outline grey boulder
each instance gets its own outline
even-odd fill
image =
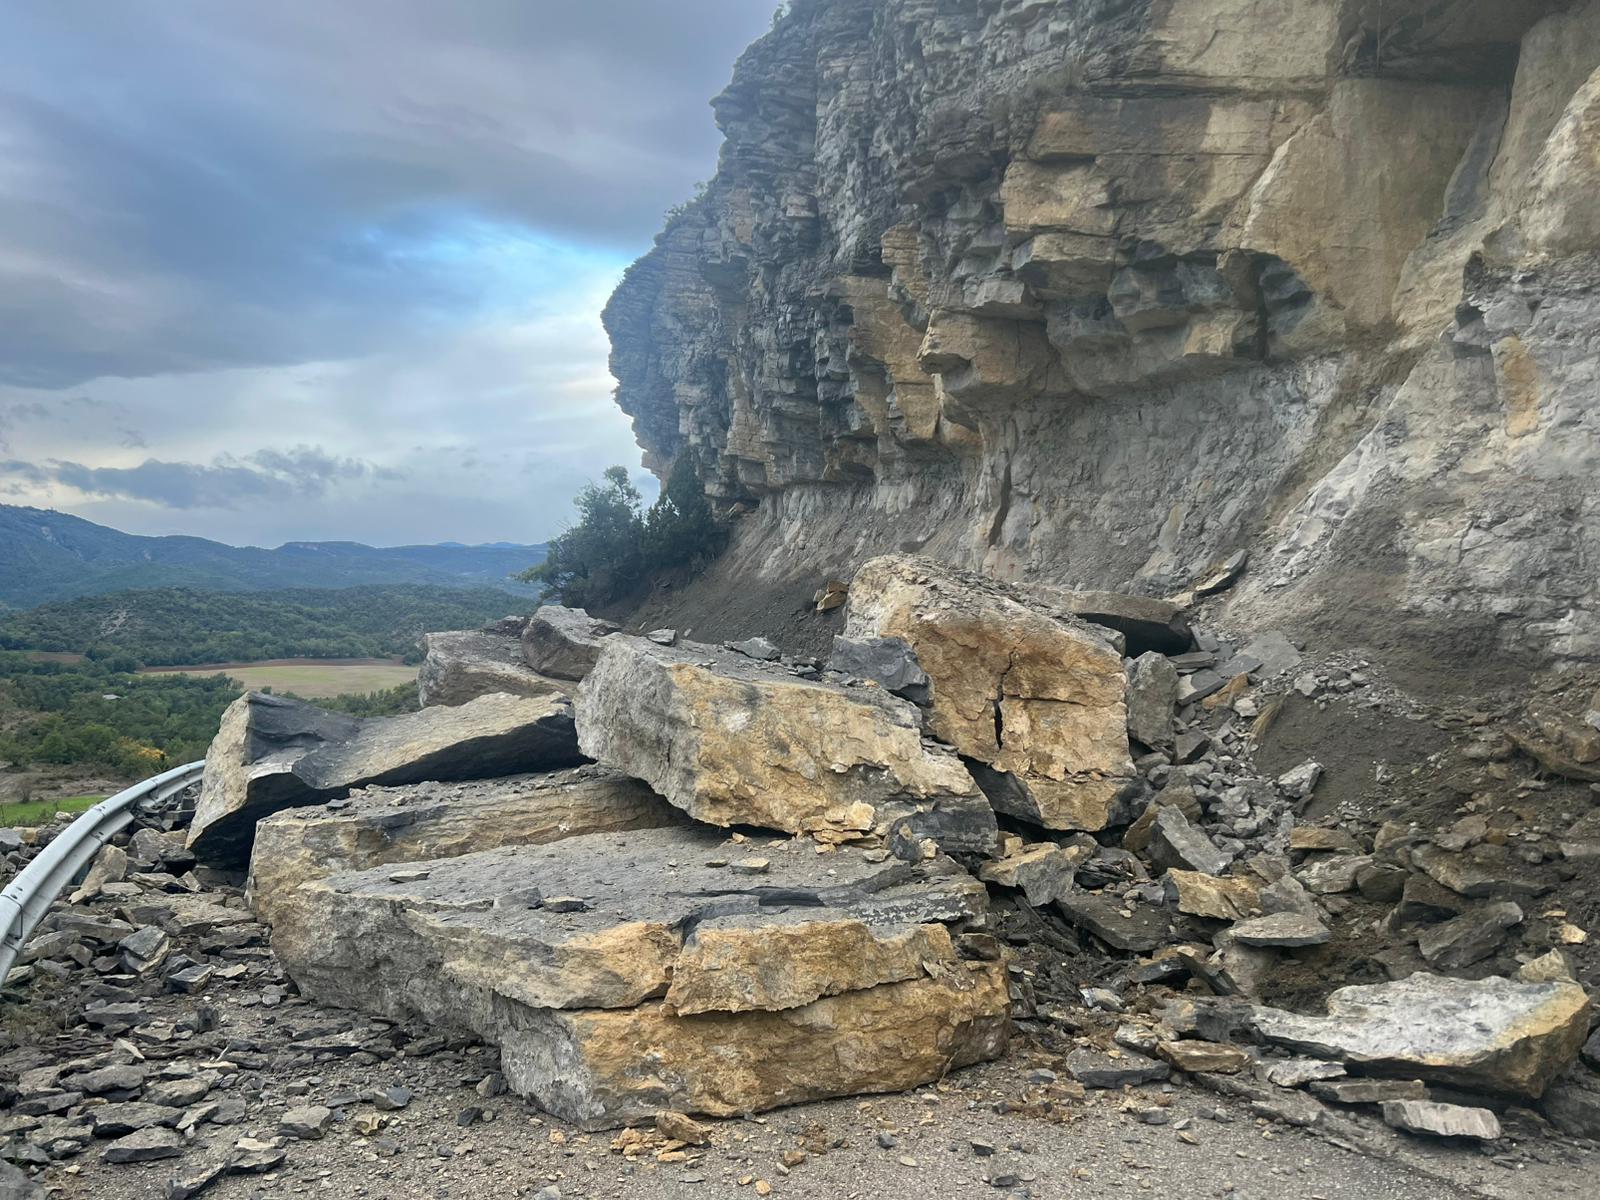
[[[591,616],[583,610],[556,605],[546,605],[539,608],[528,622],[522,635],[522,651],[525,661],[534,671],[560,679],[579,680],[584,678],[595,663],[604,640],[619,629],[615,623]]]
[[[1251,1023],[1262,1038],[1321,1058],[1338,1060],[1373,1074],[1399,1076],[1467,1088],[1538,1098],[1553,1079],[1575,1060],[1588,1031],[1588,996],[1582,987],[1571,981],[1524,983],[1493,976],[1475,981],[1418,973],[1400,981],[1340,988],[1328,996],[1326,1017],[1311,1017],[1271,1008],[1256,1008]]]
[[[423,707],[460,705],[484,695],[500,693],[532,697],[561,696],[568,692],[569,684],[541,675],[526,664],[520,639],[510,634],[481,630],[466,630],[428,633],[420,640],[425,656],[418,674],[419,701]]]
[[[248,860],[257,820],[283,809],[338,798],[357,786],[490,777],[580,762],[570,704],[558,697],[530,698],[494,693],[455,707],[436,707],[394,717],[361,719],[326,711],[302,701],[250,692],[228,707],[207,755],[201,795],[186,843],[198,856],[216,865],[241,865]]]

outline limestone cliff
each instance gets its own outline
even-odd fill
[[[606,310],[619,396],[655,469],[691,453],[711,494],[746,516],[721,570],[769,578],[846,572],[874,553],[903,547],[1007,576],[1154,593],[1178,592],[1225,555],[1248,547],[1253,563],[1225,615],[1375,647],[1403,644],[1450,663],[1560,665],[1600,658],[1600,0],[797,0],[745,54],[714,109],[726,138],[717,175],[630,270]]]

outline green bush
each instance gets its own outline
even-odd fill
[[[722,550],[727,534],[713,514],[689,455],[679,455],[658,500],[642,513],[642,498],[622,466],[608,467],[600,484],[586,484],[574,501],[580,520],[549,543],[547,559],[518,578],[546,585],[547,595],[572,608],[605,605],[632,591],[651,571],[696,566]]]

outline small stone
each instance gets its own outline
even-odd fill
[[[143,1097],[146,1102],[177,1108],[186,1108],[203,1100],[212,1086],[206,1078],[196,1077],[158,1081],[146,1088]]]
[[[216,1161],[189,1167],[166,1181],[164,1195],[166,1200],[189,1200],[203,1191],[224,1174],[227,1168],[226,1161]],[[1,1190],[0,1196],[5,1196]]]
[[[1221,875],[1232,859],[1231,855],[1219,849],[1204,832],[1194,827],[1177,807],[1161,807],[1150,828],[1148,851],[1151,861],[1162,867],[1199,871],[1212,875]]]
[[[1349,1105],[1381,1103],[1396,1100],[1427,1100],[1427,1087],[1419,1080],[1350,1078],[1324,1081],[1312,1081],[1308,1090],[1319,1099],[1333,1103]]]
[[[124,1102],[99,1105],[89,1110],[89,1118],[97,1137],[116,1137],[154,1127],[175,1125],[182,1113],[178,1108],[143,1102]]]
[[[751,857],[732,862],[729,868],[732,873],[744,875],[757,875],[769,873],[772,860],[760,857]]]
[[[679,1141],[692,1146],[704,1146],[710,1139],[710,1131],[708,1127],[684,1114],[668,1110],[663,1110],[655,1115],[655,1124],[657,1131],[667,1138]]]
[[[1449,1138],[1470,1138],[1480,1140],[1493,1140],[1501,1137],[1501,1129],[1495,1114],[1487,1109],[1420,1100],[1392,1100],[1382,1103],[1382,1115],[1386,1124],[1410,1133]]]
[[[669,647],[675,645],[678,639],[678,630],[668,627],[664,627],[649,631],[644,635],[647,639],[656,644]]]
[[[1251,1062],[1250,1054],[1238,1047],[1219,1043],[1194,1040],[1162,1041],[1158,1046],[1157,1053],[1175,1068],[1190,1073],[1204,1072],[1219,1074],[1235,1074]]]
[[[1524,914],[1518,905],[1508,900],[1485,905],[1427,929],[1418,939],[1419,951],[1430,966],[1443,970],[1456,970],[1480,961],[1496,953],[1505,940],[1509,929],[1522,922]]]
[[[182,1135],[169,1128],[148,1128],[135,1131],[114,1141],[101,1152],[102,1161],[112,1164],[123,1164],[144,1162],[180,1156],[184,1145]]]
[[[1310,1082],[1341,1078],[1347,1073],[1343,1064],[1316,1059],[1297,1058],[1273,1063],[1266,1068],[1265,1075],[1267,1080],[1277,1086],[1286,1088],[1299,1087]]]
[[[1072,1078],[1087,1088],[1114,1089],[1164,1080],[1170,1076],[1170,1066],[1132,1051],[1126,1051],[1116,1056],[1091,1048],[1080,1048],[1067,1055],[1065,1065]]]
[[[758,636],[743,641],[726,643],[728,649],[760,661],[773,661],[780,657],[780,653],[777,646],[767,638]]]
[[[328,1108],[318,1104],[288,1109],[280,1118],[278,1129],[285,1135],[303,1140],[318,1140],[325,1134],[333,1119],[333,1112]]]
[[[1306,761],[1278,778],[1277,785],[1290,798],[1303,801],[1311,797],[1323,772],[1322,764],[1313,761]]]
[[[1330,931],[1317,919],[1296,913],[1282,912],[1241,921],[1233,925],[1228,932],[1229,936],[1242,945],[1260,947],[1300,947],[1324,944],[1331,939]]]
[[[197,964],[173,972],[166,977],[166,984],[171,991],[187,994],[193,994],[204,990],[214,977],[215,971],[213,967],[207,964]]]

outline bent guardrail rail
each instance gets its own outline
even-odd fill
[[[111,837],[131,823],[137,809],[157,808],[201,776],[204,765],[203,760],[176,767],[124,790],[90,808],[61,833],[0,893],[0,983],[5,979],[24,944],[57,896],[87,867]]]

